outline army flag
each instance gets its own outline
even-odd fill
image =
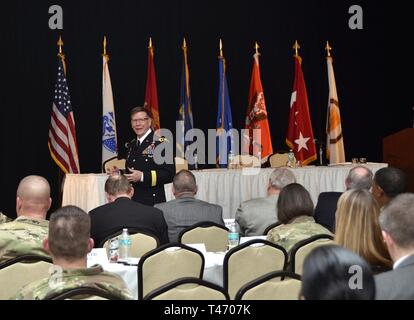
[[[80,173],[80,168],[79,164],[78,151],[76,136],[75,122],[70,97],[68,85],[66,78],[66,67],[64,57],[61,48],[63,44],[62,40],[59,37],[59,54],[57,75],[54,92],[54,97],[52,105],[51,121],[49,129],[48,146],[51,156],[54,161],[64,173]]]
[[[193,120],[191,100],[190,89],[190,83],[189,70],[187,56],[187,46],[184,38],[182,48],[183,52],[180,94],[179,114],[178,118],[179,122],[178,129],[176,145],[176,153],[178,157],[185,158],[185,154],[187,146],[192,142],[185,141],[185,135],[189,130],[193,129]]]
[[[242,154],[252,154],[260,159],[263,164],[273,152],[272,144],[264,95],[260,74],[259,57],[260,55],[257,51],[258,46],[256,45],[256,52],[253,56],[253,66],[249,92],[248,105],[245,120],[245,132],[242,141]],[[258,130],[259,134],[257,135],[253,132]]]
[[[300,161],[302,165],[306,165],[315,160],[316,158],[316,149],[309,110],[306,86],[301,66],[301,57],[296,54],[294,59],[295,65],[295,72],[293,90],[291,97],[289,119],[287,136],[286,141],[287,145],[293,150],[297,161]]]
[[[152,113],[153,119],[153,124],[154,130],[160,129],[159,110],[157,91],[156,75],[155,71],[154,56],[154,49],[152,45],[152,40],[151,37],[149,41],[148,52],[147,75],[145,96],[145,100],[144,107],[148,109]]]
[[[234,139],[232,127],[232,114],[227,82],[226,75],[226,64],[224,56],[222,55],[221,40],[220,41],[219,71],[219,81],[218,104],[216,142],[216,159],[218,167],[227,167],[228,154],[230,153],[234,154]]]
[[[102,93],[102,102],[103,106],[102,121],[102,168],[105,161],[118,156],[117,149],[117,142],[116,125],[113,96],[110,76],[108,64],[109,62],[109,57],[106,53],[106,49],[104,49],[103,60]],[[104,46],[106,46],[106,37],[104,40]]]
[[[332,164],[342,163],[346,161],[345,159],[344,144],[342,132],[340,112],[334,72],[333,65],[333,58],[328,54],[327,60],[327,64],[329,87],[329,97],[327,115],[326,131],[327,137],[326,149],[327,155],[327,159],[329,159],[329,163]]]

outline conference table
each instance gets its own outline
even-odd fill
[[[121,263],[109,263],[108,260],[104,261],[95,259],[90,255],[88,255],[87,266],[89,267],[97,263],[101,265],[105,271],[117,274],[119,276],[123,279],[127,287],[135,299],[138,299],[138,268],[136,264],[138,264],[139,258],[134,259],[134,264],[135,265],[125,265]],[[225,252],[218,253],[212,252],[203,252],[205,261],[204,265],[203,278],[205,280],[223,287],[223,264]]]
[[[198,186],[196,198],[223,206],[223,219],[234,219],[236,211],[241,202],[254,198],[266,196],[269,177],[274,168],[245,168],[241,169],[215,169],[193,170]],[[96,207],[106,203],[104,185],[108,174],[66,174],[63,191],[62,205],[75,205],[88,212]],[[332,191],[341,192],[345,191],[345,179],[349,171],[354,165],[350,163],[328,166],[308,166],[291,169],[295,176],[298,183],[302,184],[309,192],[315,206],[320,193]],[[375,163],[369,162],[364,165],[371,169],[373,173],[382,168],[389,166],[385,163]],[[165,184],[166,201],[173,199],[172,184]]]

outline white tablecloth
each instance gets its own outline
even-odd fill
[[[88,268],[98,262],[101,264],[105,271],[111,272],[116,274],[120,276],[124,281],[127,287],[135,299],[138,299],[138,283],[137,266],[130,266],[122,264],[114,263],[102,263],[102,261],[96,261],[88,256]],[[206,252],[204,254],[205,262],[203,275],[203,279],[210,282],[218,285],[222,287],[223,285],[223,267],[224,253],[220,253]]]
[[[197,181],[198,189],[197,198],[213,203],[223,206],[223,219],[234,219],[236,211],[241,202],[258,197],[265,197],[269,178],[273,168],[258,169],[250,168],[250,170],[236,169],[232,170],[222,169],[212,169],[193,171]],[[67,174],[64,186],[62,205],[76,205],[88,212],[94,208],[105,203],[104,185],[107,178],[107,174]],[[320,192],[335,191],[342,192],[346,189],[344,182],[349,170],[354,166],[351,164],[331,166],[310,166],[292,169],[298,183],[302,184],[310,193],[315,206]],[[375,172],[379,169],[388,165],[383,163],[369,163],[365,165]],[[165,188],[167,201],[173,199],[173,195],[171,191],[172,184],[166,184]]]

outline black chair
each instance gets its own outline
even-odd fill
[[[235,300],[287,300],[285,299],[293,300],[297,300],[299,296],[301,285],[301,276],[292,272],[282,271],[275,271],[264,275],[246,284],[239,289],[235,297]]]
[[[302,269],[304,260],[309,253],[315,248],[321,245],[333,244],[333,236],[326,234],[319,234],[300,241],[293,246],[290,251],[289,264],[288,270],[297,274],[302,275]]]
[[[171,282],[152,291],[145,296],[143,300],[228,300],[230,299],[228,294],[222,287],[199,278],[189,277],[180,278]]]
[[[180,243],[187,244],[200,243],[204,243],[207,251],[212,252],[224,252],[227,250],[228,238],[228,228],[222,225],[209,221],[201,221],[184,229],[179,233],[178,240]]]
[[[273,223],[266,227],[263,233],[263,235],[267,236],[267,235],[270,231],[272,229],[282,224],[280,222],[276,222],[274,223]]]
[[[63,300],[73,298],[82,299],[96,297],[102,298],[108,300],[121,300],[120,297],[110,292],[94,287],[88,287],[80,287],[68,289],[63,291],[59,292],[52,293],[46,296],[43,300]]]
[[[204,257],[201,252],[193,248],[177,242],[165,244],[144,254],[140,259],[138,265],[138,299],[141,299],[153,290],[174,280],[185,277],[195,277],[202,278],[204,269]]]

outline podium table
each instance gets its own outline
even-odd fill
[[[198,189],[196,198],[223,206],[223,219],[234,219],[236,211],[241,202],[254,198],[266,196],[268,180],[273,168],[249,168],[245,169],[211,169],[192,171],[196,178]],[[107,174],[67,174],[64,185],[62,205],[76,205],[88,212],[96,207],[106,203],[104,185],[107,178]],[[291,169],[295,176],[298,183],[302,184],[310,193],[312,200],[316,204],[319,193],[330,191],[344,192],[345,188],[345,179],[353,165],[349,163],[339,165],[329,166],[308,166],[300,168]],[[374,172],[388,165],[384,163],[368,163],[366,165]],[[165,184],[166,197],[167,201],[173,199],[172,184]]]

